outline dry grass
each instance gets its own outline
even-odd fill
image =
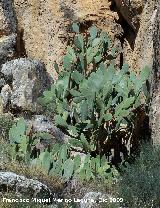
[[[16,174],[25,176],[25,177],[34,179],[39,181],[45,184],[52,190],[57,190],[57,191],[62,189],[64,183],[62,179],[58,177],[54,176],[49,176],[46,171],[42,170],[44,169],[34,167],[30,167],[24,164],[20,163],[16,161],[11,161],[11,160],[8,155],[8,145],[4,139],[1,139],[0,142],[0,171],[8,171],[16,173]]]

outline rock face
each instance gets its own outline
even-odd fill
[[[146,64],[152,66],[152,58],[150,58],[153,53],[153,44],[152,40],[153,34],[153,27],[155,23],[155,18],[156,10],[155,8],[156,0],[85,0],[87,1],[79,0],[74,1],[70,0],[65,1],[59,0],[44,0],[46,1],[38,0],[14,0],[14,2],[10,0],[6,1],[2,0],[0,4],[0,25],[3,25],[1,35],[6,34],[17,33],[17,40],[16,47],[18,56],[19,55],[27,56],[33,59],[38,59],[45,63],[48,72],[54,77],[57,77],[53,66],[55,61],[60,62],[62,53],[64,52],[67,41],[70,34],[70,26],[73,21],[77,21],[80,22],[82,29],[86,29],[93,24],[97,25],[100,28],[108,32],[116,47],[119,48],[118,62],[127,61],[135,71],[139,71]]]
[[[128,56],[126,56],[126,59],[129,64],[133,70],[134,69],[135,71],[139,71],[146,65],[148,65],[152,70],[153,62],[153,58],[154,54],[153,49],[153,33],[156,22],[156,16],[157,12],[156,5],[156,1],[154,0],[149,0],[151,1],[146,1],[141,16],[139,29],[135,39],[134,46],[132,53],[128,54]]]
[[[0,172],[0,187],[1,191],[6,189],[10,189],[15,190],[16,193],[19,194],[24,194],[28,196],[29,197],[35,197],[43,199],[53,198],[54,196],[54,195],[48,187],[44,184],[36,180],[26,178],[26,177],[18,175],[12,172]]]
[[[10,96],[11,108],[16,109],[28,110],[29,111],[34,112],[36,111],[37,103],[36,104],[37,99],[42,93],[50,84],[50,82],[49,78],[46,73],[44,65],[39,62],[40,61],[23,58],[19,59],[18,59],[5,63],[2,67],[1,73],[3,74],[5,79],[12,84],[11,89],[12,87],[12,91]],[[3,89],[7,87],[3,87],[1,94],[4,101],[4,104],[7,105],[7,103],[6,99],[8,98],[8,94],[5,95],[6,90],[3,90]]]
[[[51,122],[46,116],[40,115],[35,115],[31,121],[29,121],[30,125],[32,125],[33,132],[46,132],[52,135],[53,135],[53,136],[57,141],[58,142],[63,143],[68,141],[68,139],[67,135],[66,135]]]
[[[17,25],[16,19],[14,11],[14,8],[12,2],[14,1],[10,0],[1,0],[0,5],[0,37],[2,37],[4,35],[8,35],[14,33],[16,33]]]
[[[79,21],[84,29],[95,23],[100,28],[108,32],[116,46],[121,49],[122,46],[123,50],[123,54],[124,60],[129,61],[134,69],[141,68],[142,64],[138,64],[134,68],[134,64],[141,55],[143,61],[144,55],[142,49],[144,44],[138,47],[139,44],[146,35],[146,31],[154,21],[150,16],[150,14],[154,14],[154,0],[143,1],[141,0],[99,0],[94,1],[90,0],[83,1],[81,0],[73,1],[69,0],[65,1],[55,0],[56,1],[48,0],[44,1],[34,0],[30,0],[26,1],[22,0],[14,0],[14,8],[18,24],[18,29],[17,33],[21,35],[25,49],[26,55],[32,58],[38,58],[44,62],[50,74],[56,77],[53,66],[55,60],[59,62],[61,57],[61,53],[65,50],[66,43],[70,33],[70,24],[74,21]],[[148,30],[149,35],[153,32]],[[138,53],[137,57],[134,56]],[[135,43],[137,47],[134,47]],[[130,54],[127,54],[129,50]],[[134,63],[132,64],[132,59]]]
[[[16,53],[16,36],[15,34],[11,34],[13,35],[5,36],[1,37],[0,40],[0,68],[1,66],[1,65],[5,63],[5,62],[14,58]]]
[[[152,131],[152,140],[154,145],[160,145],[160,112],[159,108],[160,104],[160,1],[158,0],[157,3],[157,8],[156,23],[154,29],[154,36],[153,40],[154,56],[153,68],[151,80],[151,95],[152,99],[151,103],[150,120],[150,124]]]

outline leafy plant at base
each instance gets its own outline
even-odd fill
[[[24,118],[20,118],[12,127],[9,131],[10,149],[11,158],[15,160],[24,161],[22,162],[29,163],[30,161],[30,159],[36,157],[39,153],[45,149],[46,149],[45,145],[41,142],[44,138],[46,142],[48,139],[48,144],[49,144],[52,137],[50,134],[46,133],[40,132],[33,134],[31,125],[27,125],[27,124]],[[49,148],[49,145],[46,146]]]
[[[78,178],[83,181],[85,180],[89,181],[91,179],[95,179],[97,176],[106,179],[112,177],[113,173],[110,166],[107,161],[105,157],[101,158],[98,156],[95,158],[91,157],[89,153],[84,159],[84,162],[79,155],[75,156],[76,157],[71,156],[70,148],[70,144],[55,144],[51,146],[49,145],[44,148],[38,149],[40,142],[39,137],[40,135],[47,139],[51,139],[51,135],[44,133],[40,133],[29,135],[30,129],[29,125],[28,127],[23,117],[17,121],[17,123],[13,125],[9,132],[10,146],[10,155],[13,160],[17,160],[38,168],[42,168],[44,170],[50,175],[62,177],[63,179],[67,181],[74,176]],[[108,173],[105,171],[108,170]]]
[[[117,131],[118,133],[122,125],[124,126],[132,132],[133,128],[131,128],[137,115],[135,110],[142,106],[141,99],[142,93],[145,99],[148,94],[146,85],[146,81],[149,75],[149,70],[146,66],[142,71],[138,77],[134,72],[130,72],[128,64],[124,64],[120,70],[116,69],[114,65],[115,53],[116,49],[111,48],[111,42],[108,36],[105,32],[101,32],[96,26],[92,26],[85,34],[80,34],[80,29],[78,24],[74,23],[72,27],[75,33],[74,37],[67,49],[66,55],[63,58],[63,66],[60,68],[55,62],[55,68],[58,74],[58,80],[54,83],[49,91],[45,91],[43,96],[39,100],[42,105],[47,109],[52,104],[54,107],[55,121],[56,125],[62,129],[65,133],[69,135],[71,139],[69,141],[73,148],[79,148],[85,153],[89,153],[92,155],[107,155],[106,148],[106,143],[116,137]]]

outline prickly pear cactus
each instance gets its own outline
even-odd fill
[[[142,105],[141,100],[142,93],[145,99],[148,98],[148,93],[146,85],[146,81],[149,75],[149,70],[146,66],[142,71],[138,77],[134,72],[130,72],[128,64],[124,63],[121,69],[116,69],[114,65],[114,59],[116,55],[116,49],[112,48],[112,44],[107,34],[101,31],[96,26],[92,26],[85,34],[80,33],[79,24],[75,23],[72,26],[74,33],[74,37],[67,49],[66,55],[63,58],[63,64],[62,68],[55,64],[55,68],[59,76],[57,81],[52,87],[50,91],[45,91],[43,96],[40,100],[41,104],[47,108],[54,107],[55,121],[56,125],[66,131],[71,138],[69,143],[77,148],[81,148],[86,153],[107,154],[104,147],[106,140],[111,140],[122,126],[126,126],[126,129],[130,129],[130,135],[132,131],[131,127],[136,116],[135,110]],[[110,64],[108,64],[108,60],[110,60]]]

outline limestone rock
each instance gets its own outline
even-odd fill
[[[68,136],[66,135],[50,121],[46,116],[40,115],[36,115],[31,119],[33,120],[29,121],[29,122],[31,126],[32,124],[33,132],[46,132],[50,134],[55,138],[56,142],[58,142],[63,143],[68,141]]]
[[[123,47],[123,58],[121,49],[118,49],[119,53],[116,61],[116,65],[121,66],[122,59],[130,64],[134,71],[138,71],[143,67],[145,63],[151,66],[153,50],[152,35],[155,17],[155,0],[95,0],[97,1],[89,0],[84,1],[82,0],[75,1],[69,0],[65,1],[57,0],[53,2],[53,0],[27,0],[29,1],[21,0],[14,0],[14,3],[10,0],[2,0],[0,4],[0,27],[2,23],[4,28],[3,31],[9,31],[8,34],[15,33],[17,32],[17,54],[23,54],[33,59],[38,59],[45,63],[46,68],[52,77],[57,77],[56,73],[53,66],[55,61],[59,63],[66,47],[67,41],[70,35],[70,26],[73,21],[79,21],[83,30],[87,29],[90,26],[94,24],[109,34],[115,46],[119,48]]]
[[[11,98],[12,91],[9,85],[7,83],[2,89],[0,94],[1,102],[1,103],[3,110],[6,110],[8,108]]]
[[[40,182],[37,180],[29,179],[23,176],[15,174],[16,173],[10,172],[0,172],[0,188],[1,190],[10,189],[13,191],[13,190],[18,194],[24,194],[28,196],[29,197],[34,197],[43,199],[52,198],[54,197],[54,193],[52,193],[50,189],[44,184]]]
[[[55,61],[60,62],[62,57],[61,56],[65,50],[68,38],[70,35],[70,26],[73,21],[79,21],[84,29],[86,29],[93,24],[97,25],[100,28],[108,32],[111,37],[113,41],[116,39],[115,35],[119,36],[123,32],[120,24],[116,23],[115,19],[117,19],[117,13],[110,10],[110,3],[106,0],[95,0],[97,1],[89,0],[86,1],[82,0],[75,1],[71,0],[64,1],[58,0],[55,1],[51,0],[27,0],[29,1],[21,0],[14,0],[14,7],[18,22],[18,31],[23,31],[23,36],[22,38],[24,43],[27,56],[34,59],[39,59],[45,63],[48,72],[56,78],[56,74],[53,66]]]
[[[21,108],[23,110],[27,110],[33,112],[35,112],[37,107],[37,102],[36,104],[37,99],[50,84],[50,82],[49,78],[46,73],[44,65],[42,64],[38,61],[25,58],[21,58],[5,63],[2,68],[2,72],[6,78],[8,80],[12,81],[12,86],[11,103],[11,107],[15,109],[17,108]]]
[[[6,83],[6,82],[4,78],[0,78],[0,90]]]
[[[156,8],[156,1],[154,0],[147,0],[143,9],[143,11],[141,15],[140,24],[140,26],[137,34],[135,40],[133,51],[127,55],[127,51],[126,54],[126,60],[129,64],[133,70],[139,72],[143,67],[147,65],[152,69],[153,63],[153,58],[154,54],[153,43],[154,29],[156,22],[157,9]]]
[[[4,36],[0,38],[0,68],[1,66],[1,65],[5,63],[7,61],[13,59],[16,53],[16,35],[14,34],[12,34],[8,36]]]
[[[155,146],[160,145],[160,1],[157,1],[157,13],[155,19],[156,20],[153,33],[153,55],[154,53],[153,60],[153,69],[151,79],[151,93],[152,101],[151,99],[150,118],[150,125],[152,132],[152,141]]]
[[[12,33],[16,33],[17,24],[15,16],[14,11],[13,1],[11,0],[1,0],[0,3],[0,38],[3,35],[8,35]]]
[[[109,199],[110,196],[107,196],[107,195],[100,192],[89,192],[87,193],[86,193],[84,197],[83,197],[81,202],[80,203],[80,208],[96,208],[96,207],[98,208],[100,204],[99,202],[103,200],[101,199]]]

